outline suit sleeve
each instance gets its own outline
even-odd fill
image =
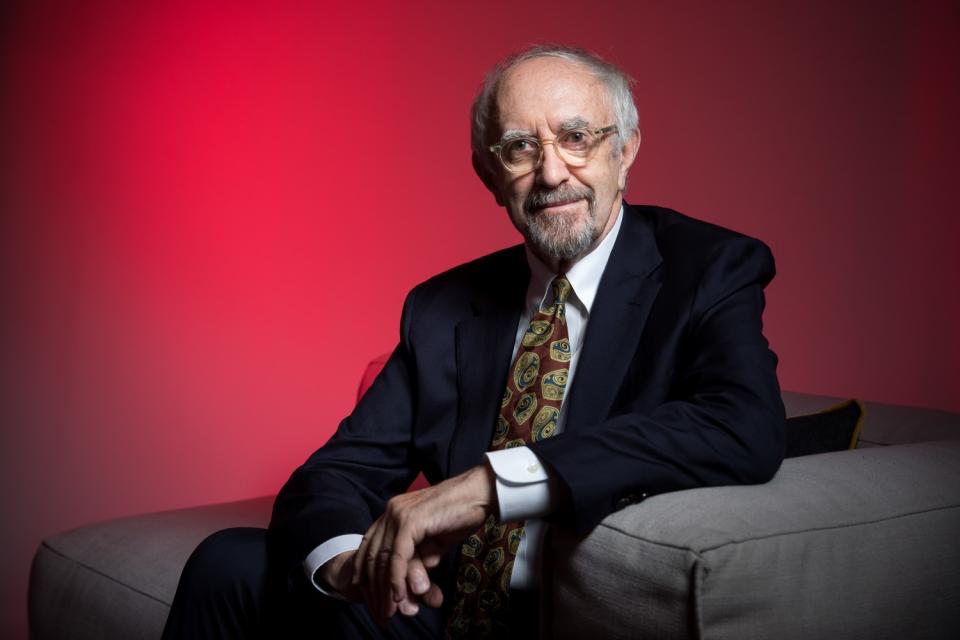
[[[561,479],[569,493],[570,502],[553,517],[581,533],[589,532],[609,513],[651,495],[696,487],[766,482],[773,476],[783,459],[784,411],[776,375],[776,359],[762,333],[763,290],[774,274],[774,261],[767,247],[756,240],[739,237],[720,243],[706,262],[696,287],[680,349],[682,356],[669,400],[652,410],[639,412],[626,401],[608,420],[532,444],[531,449]]]
[[[415,296],[413,291],[405,301],[401,325],[401,340],[378,377],[360,400],[351,415],[342,421],[332,438],[295,471],[280,491],[274,504],[268,535],[271,552],[290,575],[301,571],[302,562],[320,543],[340,535],[364,533],[384,509],[389,498],[406,490],[417,473],[411,454],[411,433],[415,409],[415,393],[408,336]]]

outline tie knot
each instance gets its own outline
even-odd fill
[[[552,289],[554,297],[554,304],[564,304],[567,300],[572,290],[572,287],[565,275],[558,275],[552,282]]]

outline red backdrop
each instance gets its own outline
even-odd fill
[[[530,42],[559,41],[584,45],[618,62],[634,76],[644,138],[628,191],[631,201],[667,205],[767,240],[776,255],[780,274],[768,291],[767,334],[781,358],[781,382],[789,389],[960,410],[960,311],[956,175],[960,145],[960,20],[956,3],[916,2],[489,2],[471,7],[439,0],[414,3],[361,1],[348,3],[32,2],[7,11],[1,28],[3,341],[2,511],[0,636],[22,636],[28,561],[41,536],[105,517],[272,493],[310,451],[324,442],[350,407],[366,360],[393,347],[402,297],[412,285],[442,269],[519,240],[508,221],[471,172],[467,109],[485,69],[504,54]]]

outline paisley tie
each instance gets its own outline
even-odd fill
[[[568,376],[571,353],[565,317],[565,303],[571,291],[571,284],[562,274],[552,281],[553,304],[537,311],[525,333],[511,368],[489,449],[493,451],[525,445],[552,436],[556,431]],[[514,559],[524,530],[522,522],[500,522],[492,515],[463,543],[457,578],[457,595],[446,629],[447,639],[470,638],[506,637],[509,605],[509,588]]]

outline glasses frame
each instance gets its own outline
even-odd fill
[[[564,131],[561,135],[567,134],[579,131],[584,131],[598,137],[581,165],[572,165],[563,155],[560,148],[556,143],[558,139],[546,140],[532,136],[520,136],[501,141],[488,147],[489,151],[495,154],[505,169],[509,172],[515,174],[519,173],[524,174],[534,172],[542,165],[545,147],[549,144],[553,145],[558,158],[569,166],[584,166],[591,161],[604,138],[608,134],[618,130],[616,123],[607,126],[594,129],[586,128],[577,128]],[[539,148],[539,157],[531,170],[525,171],[511,168],[504,159],[501,153],[504,146],[518,140],[536,141]]]

